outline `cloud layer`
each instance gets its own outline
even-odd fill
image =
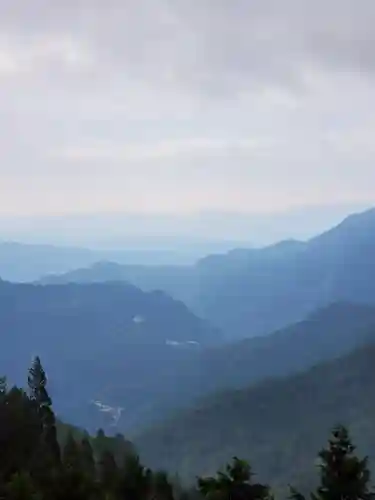
[[[180,213],[199,210],[252,212],[281,210],[298,205],[375,202],[375,120],[373,111],[375,104],[375,5],[373,1],[332,0],[328,2],[304,0],[108,0],[59,0],[15,1],[0,3],[0,180],[1,214],[48,214],[111,211]]]

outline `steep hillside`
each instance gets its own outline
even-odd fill
[[[234,250],[224,255],[207,256],[192,267],[169,267],[155,268],[109,265],[99,266],[58,278],[52,276],[46,280],[71,281],[104,281],[108,279],[125,279],[146,290],[163,289],[173,296],[182,300],[197,314],[223,330],[229,340],[266,334],[300,320],[315,310],[333,302],[342,301],[375,303],[375,281],[368,278],[375,273],[375,209],[361,214],[353,215],[331,230],[307,242],[287,241],[263,249]]]
[[[115,429],[132,433],[163,418],[171,412],[191,405],[196,398],[224,388],[240,388],[268,377],[292,374],[306,369],[318,362],[331,359],[365,343],[375,337],[375,307],[343,303],[335,304],[315,312],[305,320],[269,335],[220,346],[220,334],[190,313],[183,304],[174,301],[161,292],[145,293],[131,286],[120,283],[48,286],[12,285],[4,283],[2,287],[4,309],[0,318],[0,327],[7,327],[8,337],[4,337],[9,345],[5,353],[12,352],[12,358],[5,354],[1,364],[13,375],[20,359],[24,366],[32,354],[40,354],[47,368],[51,371],[56,405],[71,421],[94,428],[97,423],[104,425],[98,416],[110,416]],[[11,300],[5,290],[14,294]]]
[[[219,389],[225,387],[242,387],[270,376],[282,376],[305,370],[317,363],[343,355],[358,347],[375,339],[375,306],[368,306],[349,303],[337,303],[316,311],[304,320],[269,335],[245,340],[228,345],[209,348],[202,352],[202,365],[201,388]]]
[[[51,388],[58,411],[71,422],[94,428],[103,423],[97,416],[110,415],[116,422],[120,417],[123,428],[142,420],[144,413],[152,414],[154,404],[165,394],[175,391],[174,373],[183,373],[186,367],[191,367],[191,359],[196,357],[195,351],[218,342],[220,337],[219,333],[194,315],[180,302],[176,302],[162,292],[145,293],[131,285],[116,283],[84,285],[44,286],[13,284],[0,281],[0,326],[2,345],[0,353],[1,373],[7,373],[13,381],[20,384],[24,379],[24,367],[30,363],[32,355],[40,355],[53,382]]]
[[[250,459],[261,480],[271,481],[276,487],[290,483],[307,486],[312,484],[314,459],[330,428],[339,422],[349,425],[361,451],[369,455],[373,462],[375,455],[375,404],[373,396],[375,379],[375,369],[374,364],[375,346],[368,346],[363,349],[329,363],[317,366],[305,373],[282,379],[270,380],[243,390],[221,393],[202,401],[189,411],[180,414],[161,425],[137,437],[135,443],[147,463],[179,472],[186,480],[199,473],[211,473],[227,462],[228,456],[238,456]]]
[[[172,397],[161,397],[154,408],[153,420],[161,419],[177,408],[188,408],[199,397],[225,389],[239,389],[271,377],[294,374],[310,368],[320,362],[334,359],[370,342],[375,341],[375,307],[339,303],[318,311],[303,321],[267,336],[236,342],[232,344],[198,350],[186,363],[182,370],[178,369],[174,374],[176,389]],[[135,429],[136,433],[140,426]]]

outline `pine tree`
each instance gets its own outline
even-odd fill
[[[311,495],[312,500],[371,500],[375,498],[374,494],[370,489],[370,472],[368,468],[368,461],[367,457],[360,459],[354,453],[356,448],[352,443],[347,429],[343,426],[337,426],[333,431],[327,447],[322,450],[319,454],[320,462],[319,466],[320,472],[320,484],[316,492]],[[295,500],[305,500],[302,494],[293,489],[290,496]]]
[[[5,491],[5,498],[8,500],[41,500],[41,495],[37,491],[34,486],[31,478],[29,474],[21,472],[18,472],[13,475],[9,482],[6,486]]]
[[[52,409],[52,402],[47,390],[47,378],[39,357],[36,357],[34,360],[30,369],[28,378],[29,394],[30,399],[34,406],[40,420],[41,428],[41,445],[45,453],[48,450],[48,453],[57,466],[60,462],[60,448],[57,440],[56,421],[54,413]]]
[[[110,451],[106,450],[101,455],[99,459],[98,466],[99,478],[103,492],[113,493],[117,488],[118,478],[118,468],[115,459],[113,455]]]
[[[38,407],[41,408],[45,406],[50,407],[52,403],[47,391],[47,378],[39,357],[38,356],[34,358],[31,368],[29,370],[28,382],[30,399],[36,402]]]
[[[1,397],[0,408],[0,418],[1,422],[0,429],[0,475],[7,481],[16,472],[28,470],[37,446],[38,446],[40,433],[39,425],[39,421],[30,403],[29,399],[24,391],[14,387]]]
[[[129,500],[141,500],[149,497],[152,492],[152,474],[150,470],[142,465],[138,455],[134,454],[126,458],[124,467],[120,478],[119,491],[120,497]]]
[[[78,444],[75,440],[71,432],[69,432],[67,437],[65,443],[62,454],[62,463],[66,469],[81,469],[81,459],[80,448]]]
[[[96,467],[93,450],[89,439],[87,436],[82,439],[81,444],[81,449],[82,467],[85,474],[90,478],[95,479],[96,475]]]
[[[0,377],[0,401],[2,397],[3,399],[7,393],[8,390],[7,381],[6,377]]]
[[[152,498],[156,500],[174,500],[173,486],[169,480],[168,475],[163,471],[159,471],[152,474]]]
[[[314,497],[321,500],[369,500],[375,497],[369,488],[370,474],[367,464],[368,460],[367,457],[360,459],[354,455],[355,447],[352,443],[346,428],[342,426],[339,426],[333,430],[328,447],[320,452],[319,456],[321,460],[320,468],[321,474],[321,483]]]
[[[198,488],[203,496],[210,500],[263,500],[271,498],[269,487],[259,483],[252,483],[252,474],[250,465],[247,462],[234,457],[233,462],[227,465],[225,472],[218,472],[217,477],[201,478],[198,479]]]
[[[62,454],[62,466],[59,471],[57,482],[56,500],[65,500],[68,498],[71,500],[88,500],[94,497],[96,490],[95,475],[91,476],[86,472],[85,467],[84,451],[81,443],[76,441],[71,431],[67,437]]]

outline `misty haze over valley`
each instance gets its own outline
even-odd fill
[[[54,0],[31,2],[15,0],[0,5],[0,500],[270,500],[277,498],[325,500],[370,500],[374,497],[375,447],[375,186],[374,109],[375,3],[371,1],[245,0],[91,0]]]

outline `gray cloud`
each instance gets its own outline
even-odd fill
[[[304,68],[310,65],[324,66],[329,70],[337,69],[370,71],[374,69],[373,49],[375,40],[373,25],[375,18],[375,4],[370,0],[363,0],[356,4],[351,0],[312,1],[308,0],[258,0],[251,2],[244,0],[173,0],[123,0],[110,0],[106,2],[78,0],[26,3],[22,0],[16,0],[10,5],[3,3],[0,7],[1,25],[11,48],[28,53],[35,63],[44,56],[53,65],[50,69],[56,71],[53,60],[72,68],[80,62],[95,65],[94,74],[105,79],[112,75],[105,73],[115,67],[119,78],[153,78],[161,84],[188,86],[214,93],[224,89],[228,92],[249,87],[252,83],[267,82],[272,85],[286,82],[299,81]]]
[[[246,211],[277,210],[302,204],[372,202],[375,180],[374,118],[375,4],[372,0],[333,0],[329,2],[304,0],[107,0],[41,0],[34,2],[16,1],[0,3],[0,144],[2,159],[0,166],[1,213],[50,213],[111,210],[173,212],[205,209]]]

